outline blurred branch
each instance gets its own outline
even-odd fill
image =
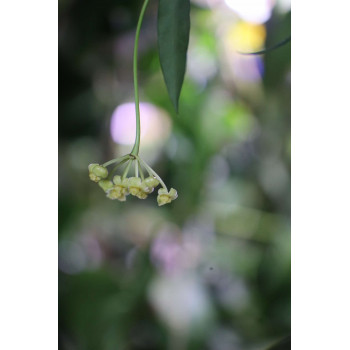
[[[259,240],[255,238],[250,238],[244,237],[240,235],[236,235],[232,233],[224,233],[226,232],[216,230],[215,232],[217,236],[219,236],[223,238],[230,239],[243,242],[248,244],[252,244],[260,246],[269,246],[270,244],[271,243],[261,240]]]
[[[248,53],[241,52],[237,52],[243,55],[259,55],[264,54],[268,52],[272,51],[285,45],[289,42],[291,41],[291,36],[290,36],[285,39],[277,44],[271,47],[260,51]]]

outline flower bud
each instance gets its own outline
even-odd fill
[[[154,189],[154,187],[158,186],[159,182],[158,180],[152,177],[149,177],[143,180],[141,185],[142,191],[148,194],[152,193]]]
[[[106,178],[108,176],[108,172],[107,168],[104,167],[99,165],[95,165],[92,169],[91,172],[95,174],[95,175],[100,177],[102,178]]]
[[[108,180],[102,180],[98,182],[98,185],[106,192],[114,186],[112,181]]]
[[[148,187],[154,188],[158,186],[159,185],[159,181],[156,178],[152,177],[149,177],[145,178],[143,182],[144,182],[144,184]]]
[[[88,166],[89,174],[90,179],[95,182],[99,182],[100,180],[106,178],[108,175],[108,169],[98,164],[94,163],[95,164],[91,164]]]
[[[89,172],[91,172],[93,168],[97,165],[99,164],[96,163],[92,163],[94,164],[90,164],[88,167]]]
[[[92,169],[97,165],[99,164],[90,164],[88,167],[89,173],[89,177],[92,181],[97,182],[101,179],[98,177],[93,173],[92,174]]]
[[[93,182],[97,182],[101,179],[92,173],[89,173],[89,176],[90,180],[95,181]]]

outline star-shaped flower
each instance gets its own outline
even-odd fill
[[[126,195],[128,195],[129,194],[128,189],[128,179],[123,179],[118,175],[113,177],[114,186],[110,188],[107,191],[107,197],[113,200],[117,199],[120,201],[125,201],[126,199]]]
[[[175,189],[171,188],[169,192],[164,188],[162,188],[158,190],[158,194],[157,201],[159,206],[161,206],[169,203],[174,200],[178,197],[177,191]]]

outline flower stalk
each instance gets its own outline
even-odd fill
[[[168,191],[167,187],[159,175],[139,156],[141,127],[140,122],[139,94],[138,85],[138,73],[137,69],[138,59],[138,45],[141,27],[147,5],[150,0],[145,0],[143,4],[137,25],[135,37],[133,61],[134,90],[135,96],[136,135],[134,144],[131,153],[108,161],[101,165],[95,163],[88,166],[90,179],[98,184],[106,194],[107,198],[114,200],[125,201],[127,195],[130,194],[144,200],[160,183],[162,188],[158,190],[157,202],[159,206],[169,203],[177,198],[177,191],[172,188]],[[113,176],[116,170],[125,163],[127,163],[122,176],[118,175]],[[129,178],[128,175],[133,162],[135,161],[134,176]],[[109,173],[107,167],[114,164],[116,164]],[[145,177],[142,167],[146,170],[149,176]]]
[[[136,156],[139,154],[140,142],[140,135],[141,131],[140,118],[139,97],[138,84],[138,71],[137,67],[138,61],[138,45],[141,27],[145,12],[146,8],[148,4],[149,0],[145,0],[143,5],[141,11],[137,25],[135,37],[134,47],[133,64],[134,86],[135,102],[136,126],[136,134],[134,146],[130,154]]]

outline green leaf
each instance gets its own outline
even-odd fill
[[[268,52],[272,51],[287,44],[287,43],[291,41],[291,36],[290,36],[285,39],[277,44],[273,46],[263,50],[255,52],[249,52],[247,53],[243,52],[239,52],[240,54],[245,55],[259,55],[264,54]]]
[[[179,98],[184,78],[186,67],[186,57],[189,39],[190,25],[190,0],[159,0],[158,17],[158,45],[160,62],[166,86],[171,100],[177,112],[178,110]]]

